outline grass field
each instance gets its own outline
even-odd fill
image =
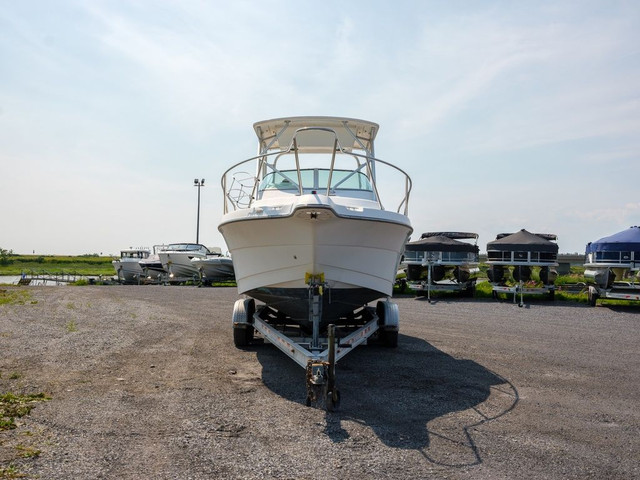
[[[40,274],[44,273],[55,274],[71,274],[97,276],[102,275],[115,275],[115,270],[112,264],[113,257],[84,255],[80,256],[26,255],[12,255],[3,256],[0,265],[0,275],[20,275],[23,273],[32,274]]]

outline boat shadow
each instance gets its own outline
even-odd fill
[[[325,434],[335,443],[352,442],[357,428],[352,423],[371,429],[387,447],[419,450],[427,461],[440,465],[464,467],[483,463],[473,436],[473,430],[483,424],[501,417],[514,409],[519,400],[518,391],[512,383],[498,374],[471,360],[454,358],[422,339],[400,334],[397,349],[389,349],[375,345],[361,346],[339,361],[336,369],[337,385],[341,393],[341,405],[337,411],[326,414]],[[256,348],[258,359],[263,367],[262,379],[265,385],[275,393],[291,401],[303,404],[306,398],[304,370],[270,344]]]

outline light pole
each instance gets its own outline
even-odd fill
[[[199,231],[200,209],[200,188],[204,186],[205,182],[204,178],[200,180],[196,178],[195,180],[194,178],[194,184],[198,189],[198,193],[197,214],[197,226],[196,239],[196,243],[199,243]]]

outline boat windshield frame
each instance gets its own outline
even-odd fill
[[[196,252],[200,251],[206,254],[210,254],[209,250],[206,246],[199,244],[195,244],[186,242],[184,243],[176,243],[167,245],[167,247],[160,251],[167,252]]]
[[[258,155],[237,163],[224,172],[221,179],[221,184],[224,195],[224,215],[233,210],[249,208],[267,192],[274,191],[289,193],[294,195],[317,194],[363,197],[378,203],[380,209],[384,210],[380,197],[376,180],[376,166],[381,165],[394,169],[404,177],[404,193],[396,211],[408,216],[408,201],[412,186],[411,179],[405,171],[390,163],[374,157],[372,137],[368,142],[362,142],[346,121],[336,120],[342,129],[352,136],[355,145],[345,149],[341,144],[335,129],[323,126],[307,126],[295,129],[288,146],[282,150],[277,141],[290,124],[286,121],[281,129],[267,145],[261,141],[260,151]],[[311,156],[323,160],[323,166],[303,167]],[[253,175],[238,168],[256,162],[256,173]],[[308,172],[313,172],[313,187],[309,187]],[[344,168],[345,159],[352,161],[353,168]],[[350,188],[355,178],[355,184],[364,185],[366,188]],[[319,180],[325,173],[326,171],[326,183]],[[338,181],[334,183],[334,176],[341,176]],[[276,186],[276,179],[285,185]],[[315,142],[305,143],[311,137]],[[282,169],[280,163],[287,163]],[[317,142],[320,137],[323,141]]]

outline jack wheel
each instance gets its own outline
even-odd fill
[[[340,402],[340,393],[337,389],[327,393],[326,404],[327,411],[333,412],[335,410],[339,408]]]

